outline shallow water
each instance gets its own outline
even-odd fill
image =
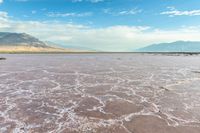
[[[200,56],[187,56],[151,55],[129,54],[57,54],[25,55],[21,54],[17,55],[0,55],[0,57],[5,57],[8,59],[0,61],[0,133],[33,133],[37,132],[42,133],[200,133]]]

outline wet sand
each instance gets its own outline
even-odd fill
[[[47,54],[34,54],[32,55],[15,54],[11,55],[0,55],[8,60],[0,60],[0,132],[3,133],[200,133],[200,56],[197,55],[193,56],[152,55],[130,54]]]

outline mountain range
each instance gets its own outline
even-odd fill
[[[200,42],[186,41],[175,41],[177,42],[167,43],[163,43],[150,45],[136,50],[134,51],[138,52],[200,52]]]
[[[16,33],[4,32],[0,32],[0,52],[2,53],[7,52],[5,53],[20,52],[84,52],[84,51],[76,49],[66,48],[61,47],[58,45],[53,45],[53,43],[48,42],[44,42],[38,39],[37,38],[25,33]]]
[[[0,52],[88,52],[95,51],[97,50],[92,50],[88,48],[68,46],[60,45],[53,42],[48,41],[44,42],[40,40],[37,38],[25,33],[16,33],[4,32],[0,32]],[[144,47],[133,51],[136,52],[200,52],[200,42],[188,41],[175,41],[177,42],[166,43],[154,44]]]
[[[28,34],[24,33],[14,33],[4,32],[0,32],[0,46],[26,46],[41,47],[48,47],[45,43],[34,37]]]

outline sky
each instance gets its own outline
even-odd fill
[[[28,33],[38,38],[43,41],[49,41],[68,47],[84,48],[89,49],[103,51],[131,51],[151,44],[177,41],[181,40],[186,41],[200,41],[200,0],[0,0],[0,32],[9,32]]]

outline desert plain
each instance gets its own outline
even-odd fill
[[[6,58],[6,60],[0,60],[0,132],[3,133],[200,133],[200,55],[194,55],[190,56],[180,55],[128,54],[94,54],[2,54],[0,57]]]

